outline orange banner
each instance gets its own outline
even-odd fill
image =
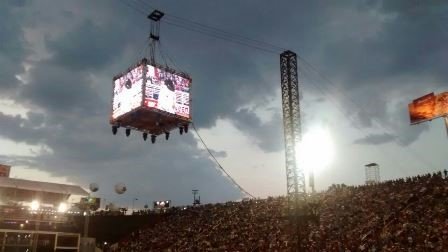
[[[434,96],[434,92],[414,100],[413,102],[408,105],[409,109],[410,118],[411,124],[415,124],[431,120],[440,117],[448,115],[448,92],[444,92]]]
[[[0,177],[9,177],[10,171],[10,166],[0,164]]]

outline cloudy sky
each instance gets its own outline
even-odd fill
[[[448,5],[445,1],[381,0],[323,1],[271,1],[249,0],[245,1],[103,0],[97,1],[1,0],[0,8],[0,162],[13,166],[12,177],[57,182],[79,184],[87,188],[90,182],[98,183],[101,190],[94,195],[125,205],[138,198],[137,207],[155,200],[170,199],[176,204],[189,204],[192,200],[191,189],[199,189],[203,202],[235,200],[244,197],[218,169],[192,131],[186,135],[172,134],[170,141],[159,139],[155,145],[142,141],[140,134],[126,138],[123,131],[113,137],[108,121],[111,108],[112,77],[147,55],[147,40],[150,24],[143,14],[151,12],[150,5],[168,13],[166,18],[179,25],[161,24],[161,41],[163,53],[172,59],[173,66],[189,73],[193,77],[192,108],[194,121],[199,132],[223,166],[246,190],[258,197],[286,194],[279,68],[279,50],[272,53],[233,43],[184,29],[178,26],[192,27],[184,18],[291,50],[299,54],[299,76],[301,84],[304,135],[316,128],[326,129],[331,137],[334,151],[333,161],[315,173],[317,189],[322,190],[334,183],[360,184],[364,182],[364,165],[371,162],[380,164],[382,180],[437,171],[447,167],[448,138],[442,118],[416,126],[410,126],[407,111],[407,102],[430,92],[448,91]],[[113,187],[117,182],[125,183],[129,190],[121,196],[114,195]]]

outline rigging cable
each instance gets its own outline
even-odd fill
[[[268,53],[276,54],[277,55],[286,49],[272,45],[268,43],[252,39],[239,35],[221,30],[222,29],[211,28],[211,26],[201,25],[192,25],[199,22],[189,21],[191,23],[179,22],[178,20],[169,18],[174,16],[172,15],[165,13],[165,18],[161,20],[161,22],[172,26],[191,31],[199,33],[207,36],[238,44],[258,50]],[[148,9],[136,2],[123,0],[118,0],[123,4],[146,17],[147,13],[141,9]],[[175,16],[173,17],[179,19],[188,20]]]
[[[193,122],[192,125],[192,126],[195,132],[195,133],[201,142],[204,147],[210,155],[219,168],[224,172],[234,185],[238,187],[239,190],[252,198],[256,198],[254,196],[247,191],[235,181],[232,177],[222,166],[213,154],[206,144],[203,139],[198,132]]]

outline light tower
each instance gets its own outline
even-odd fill
[[[280,56],[281,83],[283,116],[285,150],[286,172],[288,207],[288,212],[291,222],[295,230],[295,237],[297,244],[296,251],[306,251],[301,245],[301,232],[303,232],[306,225],[301,225],[306,218],[307,213],[306,208],[306,188],[304,171],[297,163],[299,157],[297,151],[301,138],[301,119],[299,93],[299,87],[297,65],[297,55],[291,51],[284,51]]]
[[[379,183],[380,181],[380,176],[379,165],[375,163],[371,163],[366,165],[365,166],[366,185],[370,185]]]
[[[298,159],[297,147],[301,140],[301,119],[299,95],[299,87],[297,65],[297,54],[291,51],[285,51],[280,56],[281,83],[283,116],[284,135],[285,147],[286,171],[288,206],[290,213],[296,213],[298,210],[298,203],[305,200],[306,196],[306,191],[305,178],[303,170],[297,163]]]
[[[194,207],[196,205],[200,205],[201,203],[200,204],[200,199],[199,190],[195,189],[192,190],[193,196],[193,203]]]

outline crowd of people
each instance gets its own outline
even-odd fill
[[[191,207],[174,208],[167,212],[169,216],[166,221],[151,229],[139,230],[135,232],[115,246],[117,251],[162,251],[166,250],[177,251],[211,250],[232,251],[245,251],[249,248],[261,248],[282,250],[288,246],[288,231],[284,229],[289,227],[282,211],[287,208],[285,198],[271,198],[264,200],[252,200],[240,202],[231,202],[220,204],[210,204]]]
[[[185,208],[171,208],[165,221],[152,228],[138,230],[111,247],[111,251],[127,251],[131,252],[148,251],[291,251],[300,243],[306,251],[448,251],[448,177],[440,172],[432,174],[383,182],[378,184],[359,186],[332,185],[327,191],[310,196],[306,216],[301,216],[298,222],[292,222],[288,214],[287,199],[283,197],[204,205]]]
[[[318,225],[310,225],[308,235],[304,241],[308,251],[448,251],[448,178],[440,172],[438,173],[390,181],[374,185],[353,187],[342,186],[330,188],[327,192],[321,195],[320,216]]]

